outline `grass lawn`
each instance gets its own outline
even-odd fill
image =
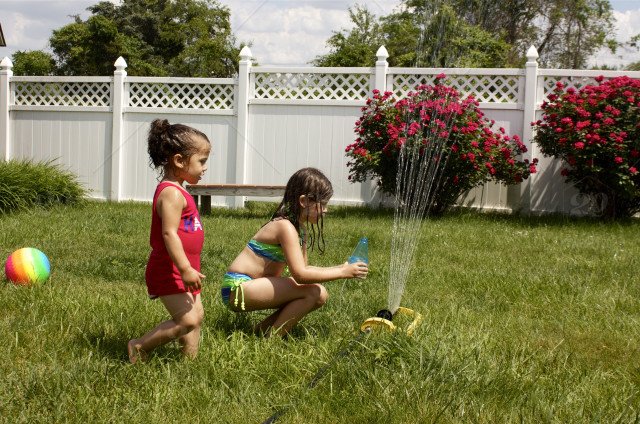
[[[242,210],[217,210],[203,219],[206,240],[202,260],[207,279],[203,297],[206,316],[198,359],[184,360],[174,344],[155,351],[147,364],[128,365],[125,344],[167,318],[160,302],[147,300],[143,271],[149,251],[150,204],[90,202],[82,207],[62,207],[0,215],[0,256],[3,260],[17,247],[37,247],[48,255],[53,269],[51,281],[36,287],[16,287],[3,281],[0,287],[0,419],[5,422],[261,423],[279,408],[287,408],[279,423],[495,423],[526,422],[591,423],[636,422],[640,420],[640,222],[611,223],[555,217],[527,218],[465,211],[426,221],[421,228],[421,242],[401,304],[422,313],[424,321],[411,338],[399,332],[365,336],[333,364],[332,360],[358,335],[360,323],[386,306],[392,213],[353,208],[332,208],[325,222],[327,253],[310,255],[312,264],[334,265],[345,260],[361,236],[369,236],[371,265],[369,279],[327,282],[330,298],[326,306],[304,319],[287,340],[254,337],[250,326],[266,314],[235,315],[224,309],[217,291],[227,265],[271,213],[274,206],[254,203]],[[329,363],[330,369],[312,390],[306,389],[315,373]]]

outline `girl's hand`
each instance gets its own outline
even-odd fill
[[[368,265],[364,262],[347,263],[349,262],[343,264],[347,278],[353,278],[366,279],[368,272]]]
[[[202,281],[206,276],[197,271],[193,267],[189,267],[183,272],[181,272],[181,276],[184,284],[187,286],[193,287],[199,290],[202,286]]]

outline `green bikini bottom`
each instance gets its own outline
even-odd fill
[[[244,292],[242,287],[242,283],[252,280],[253,278],[245,274],[232,272],[228,272],[224,274],[221,290],[222,302],[229,307],[230,296],[231,292],[238,290],[234,300],[234,306],[237,307],[238,305],[239,298],[241,298],[241,310],[245,311]]]

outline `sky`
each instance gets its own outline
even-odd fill
[[[333,33],[351,27],[347,8],[356,4],[366,5],[377,16],[388,15],[400,4],[401,0],[217,0],[231,9],[232,31],[240,41],[252,42],[252,54],[261,65],[306,66],[317,56],[327,53],[326,41]],[[89,17],[86,7],[95,4],[100,0],[0,0],[0,22],[8,47],[0,47],[0,58],[9,57],[16,51],[39,50],[48,50],[47,44],[53,30],[72,22],[71,16],[79,14],[83,18]],[[640,0],[610,0],[617,24],[617,39],[623,41],[640,32]],[[591,60],[591,65],[623,66],[640,59],[640,53],[633,51],[618,51],[615,55],[605,49]]]

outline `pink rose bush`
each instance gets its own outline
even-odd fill
[[[597,85],[587,85],[578,90],[572,87],[565,88],[561,81],[557,83],[553,93],[542,105],[543,113],[542,119],[532,123],[536,131],[535,139],[544,155],[561,159],[565,165],[560,174],[583,194],[591,198],[602,215],[609,218],[628,217],[640,211],[640,94],[640,81],[623,76],[606,80],[602,77],[596,78]]]
[[[494,122],[487,119],[479,108],[479,104],[472,95],[463,99],[455,89],[439,83],[445,75],[439,75],[435,86],[423,85],[403,99],[395,101],[390,92],[381,93],[375,90],[362,111],[362,116],[356,123],[355,130],[357,137],[354,143],[346,147],[346,154],[349,158],[349,180],[353,182],[363,182],[371,178],[376,179],[382,191],[391,195],[395,194],[399,152],[402,146],[418,148],[421,154],[430,147],[441,146],[443,150],[433,158],[442,161],[442,174],[434,193],[434,201],[430,213],[439,214],[455,203],[460,196],[469,190],[488,181],[517,184],[536,171],[537,158],[530,163],[526,160],[522,161],[518,157],[527,150],[517,135],[508,136],[503,128],[493,131]]]

